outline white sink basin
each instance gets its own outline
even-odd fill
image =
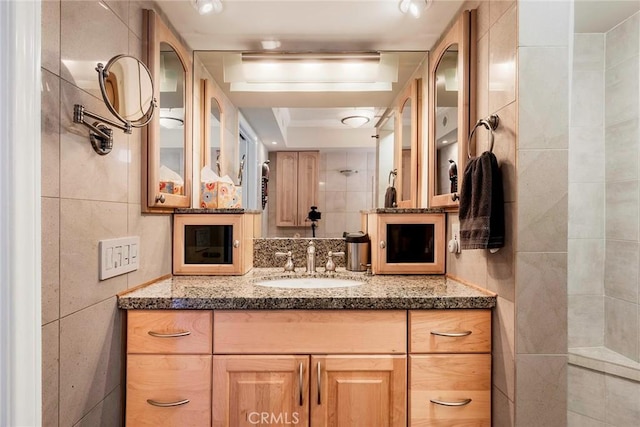
[[[285,278],[270,280],[265,280],[254,283],[259,286],[282,288],[311,289],[317,289],[338,288],[358,286],[365,282],[355,280],[334,278],[300,277],[293,277],[291,278]]]

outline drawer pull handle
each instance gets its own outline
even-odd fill
[[[148,335],[159,338],[169,338],[182,337],[190,335],[192,333],[189,331],[178,332],[172,333],[161,333],[152,331],[148,331]]]
[[[299,405],[303,407],[303,364],[304,363],[300,362],[299,367]]]
[[[472,399],[468,398],[460,401],[455,402],[451,402],[443,401],[435,399],[430,399],[430,402],[434,404],[445,406],[454,407],[458,407],[467,405],[472,402]]]
[[[472,331],[452,332],[446,332],[430,331],[431,335],[446,337],[462,337],[467,336],[472,334]]]
[[[151,399],[147,399],[147,403],[154,406],[159,407],[174,407],[184,405],[190,402],[190,400],[188,399],[181,400],[179,401],[166,403],[160,402],[155,401]]]
[[[321,383],[321,365],[319,361],[317,364],[317,404],[321,406],[321,388],[322,390]]]

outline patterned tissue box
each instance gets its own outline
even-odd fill
[[[226,182],[201,182],[200,191],[200,207],[208,209],[237,208],[242,208],[242,188]]]
[[[175,182],[169,181],[160,181],[159,186],[159,190],[161,193],[172,194],[177,194],[181,195],[184,194],[183,191],[183,185],[174,183]]]

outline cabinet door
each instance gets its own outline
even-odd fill
[[[145,427],[154,427],[173,426],[178,427],[195,426],[211,426],[211,362],[212,356],[208,355],[127,355],[126,418],[126,426]]]
[[[145,9],[144,16],[145,31],[144,35],[145,59],[153,76],[154,86],[154,98],[158,100],[158,107],[150,123],[142,128],[143,140],[141,172],[142,184],[142,211],[147,212],[169,212],[178,207],[189,207],[191,202],[192,162],[192,61],[190,52],[156,13]],[[167,89],[160,84],[165,75],[175,76]]]
[[[339,426],[360,427],[400,427],[406,425],[406,356],[312,356],[311,402],[312,426],[317,427]]]
[[[298,152],[276,152],[276,183],[277,187],[276,204],[276,226],[297,226],[297,208],[298,186],[298,174],[297,170],[298,162]]]
[[[213,427],[249,427],[257,425],[286,425],[309,426],[309,360],[308,356],[213,356]]]
[[[445,355],[410,356],[410,425],[415,427],[424,426],[434,426],[449,427],[468,426],[491,427],[491,354],[448,354]]]
[[[319,168],[319,152],[298,152],[298,185],[297,214],[297,226],[305,226],[307,217],[311,206],[317,206],[318,194]]]

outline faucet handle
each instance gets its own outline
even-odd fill
[[[287,251],[289,252],[276,252],[274,256],[279,257],[287,256],[287,260],[284,267],[284,271],[287,272],[295,271],[295,267],[293,261],[292,251]]]
[[[328,251],[328,259],[325,267],[325,271],[330,272],[335,272],[336,268],[335,262],[334,262],[332,257],[335,256],[343,256],[346,254],[342,251],[338,252]]]

